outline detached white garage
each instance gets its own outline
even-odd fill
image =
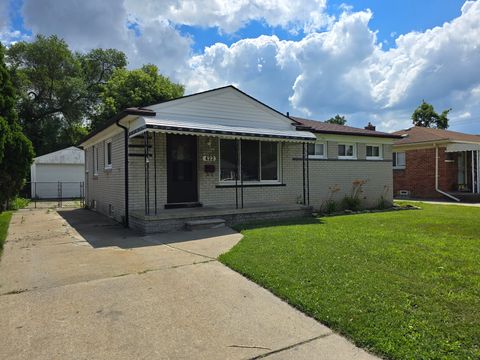
[[[82,197],[85,178],[85,160],[84,151],[73,146],[34,158],[34,162],[31,166],[31,198],[46,199],[69,198],[78,198]]]

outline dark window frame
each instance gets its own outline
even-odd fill
[[[241,145],[237,143],[237,153],[239,157],[238,180],[239,182],[241,180],[242,172],[242,147],[249,142],[258,142],[258,161],[257,159],[258,167],[258,180],[242,180],[246,184],[279,184],[281,181],[280,177],[281,171],[281,149],[280,142],[275,141],[247,140],[242,140]],[[276,143],[276,179],[263,179],[262,172],[262,143]],[[218,180],[220,184],[231,184],[235,182],[235,179],[231,179],[225,180],[222,179],[222,141],[238,141],[233,139],[223,139],[219,138],[218,143],[218,151],[219,157],[218,161],[219,171],[218,170],[219,176]]]

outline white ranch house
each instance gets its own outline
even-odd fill
[[[86,153],[86,202],[90,207],[144,233],[182,229],[187,221],[220,218],[230,224],[252,219],[288,217],[308,214],[315,208],[319,208],[331,196],[338,201],[351,192],[353,182],[360,179],[367,181],[363,187],[362,200],[365,207],[374,207],[382,198],[392,202],[392,145],[397,136],[368,129],[359,129],[286,116],[232,86],[227,86],[142,108],[129,108],[119,114],[98,131],[92,133],[81,145]],[[339,189],[332,196],[332,186]]]

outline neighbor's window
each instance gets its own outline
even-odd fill
[[[381,145],[367,145],[366,148],[366,159],[371,160],[377,160],[382,158],[382,156]]]
[[[112,166],[112,143],[111,139],[105,142],[105,148],[104,146],[105,154],[105,167],[106,169],[110,169]]]
[[[307,145],[307,149],[308,157],[311,158],[325,158],[326,156],[326,144],[324,143],[320,143],[316,143]]]
[[[354,159],[356,156],[356,146],[353,144],[338,144],[338,158],[341,159]]]
[[[405,152],[393,152],[392,157],[393,155],[393,167],[396,169],[404,169],[406,165],[406,159]]]
[[[269,142],[246,140],[239,142],[235,140],[225,140],[221,139],[219,143],[220,145],[220,181],[234,181],[236,172],[237,162],[238,155],[238,180],[243,179],[244,182],[265,182],[278,181],[278,143],[274,142]]]
[[[93,145],[93,171],[94,175],[98,175],[98,146]]]

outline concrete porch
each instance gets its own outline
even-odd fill
[[[312,207],[300,204],[280,204],[276,205],[268,204],[258,204],[249,206],[245,208],[239,208],[223,206],[209,206],[192,208],[164,209],[157,211],[157,214],[146,215],[141,211],[131,213],[129,223],[131,228],[143,234],[174,231],[186,229],[186,223],[191,221],[202,220],[220,219],[224,220],[224,224],[230,226],[241,223],[255,221],[284,219],[297,217],[308,216],[312,213]]]

